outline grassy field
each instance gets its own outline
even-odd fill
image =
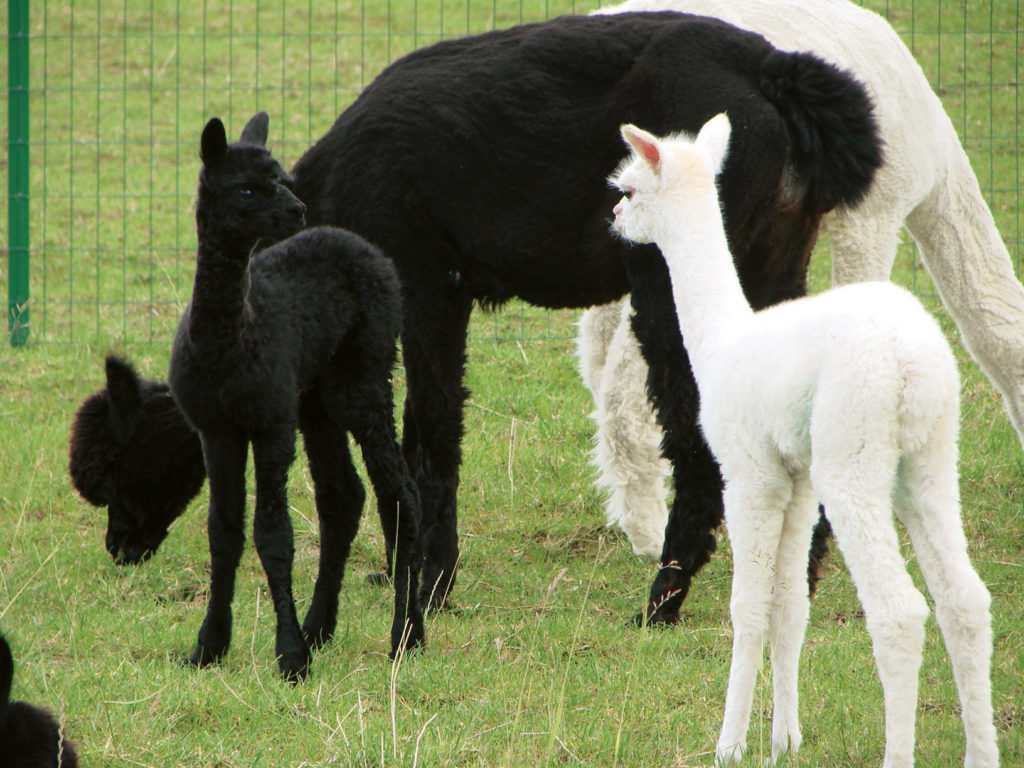
[[[381,5],[337,6],[322,19],[300,7],[287,21],[326,38],[304,50],[299,81],[281,77],[276,55],[298,55],[299,44],[280,33],[283,9],[265,2],[260,29],[283,48],[254,67],[247,4],[232,3],[232,15],[152,0],[155,21],[137,22],[105,7],[48,7],[50,34],[64,29],[66,38],[47,43],[56,70],[72,45],[90,64],[72,74],[88,94],[65,125],[67,93],[54,86],[45,115],[62,134],[33,154],[34,180],[52,195],[34,229],[49,247],[49,309],[40,300],[34,345],[0,351],[0,621],[17,657],[14,695],[57,711],[88,767],[279,768],[305,766],[645,766],[709,766],[721,719],[728,670],[730,555],[727,541],[696,580],[679,628],[657,631],[626,626],[645,599],[654,568],[633,556],[623,535],[606,528],[588,460],[591,403],[573,367],[573,313],[542,313],[517,307],[474,319],[460,507],[462,566],[453,597],[458,610],[429,617],[427,650],[393,664],[386,659],[390,594],[363,579],[383,563],[382,536],[370,504],[350,561],[338,636],[315,657],[311,679],[296,688],[280,682],[273,656],[273,614],[261,566],[250,545],[239,570],[233,647],[222,665],[201,671],[181,669],[204,613],[208,575],[204,493],[176,525],[156,558],[139,568],[116,568],[103,548],[104,514],[85,505],[71,490],[66,473],[67,428],[78,402],[101,384],[103,354],[112,347],[127,354],[151,377],[166,372],[170,331],[189,289],[197,138],[204,114],[221,113],[236,127],[267,94],[286,116],[271,125],[271,146],[290,163],[388,56],[447,35],[559,12],[555,4],[394,4],[383,32],[355,40],[334,37],[356,19],[386,18]],[[974,563],[993,594],[995,706],[1004,766],[1024,765],[1024,457],[991,387],[958,346],[963,382],[962,484],[964,517]],[[812,610],[802,668],[803,750],[785,766],[878,766],[884,749],[881,696],[863,616],[839,555],[830,560]],[[972,107],[974,56],[1005,68],[1014,52],[982,40],[954,54],[968,69],[939,72],[944,37],[921,34],[914,49],[941,83],[956,124],[967,126],[968,147],[1004,232],[1017,232],[1020,138],[1005,136],[1014,90],[993,89],[993,103]],[[918,766],[959,765],[964,747],[955,688],[937,627],[928,622],[918,721]],[[296,535],[296,597],[301,614],[311,595],[317,551],[315,510],[303,459],[292,468],[291,497]],[[760,685],[750,737],[750,765],[769,752],[771,695]],[[921,293],[957,341],[910,249],[901,251],[894,278]],[[148,67],[149,79],[177,71],[174,88],[109,93],[94,86],[105,77],[125,82]],[[913,22],[920,33],[941,26],[919,2],[915,16],[892,10],[901,30]],[[99,35],[75,37],[74,29],[108,31],[117,20],[132,33],[118,49]],[[1003,1],[994,9],[998,30],[1020,28],[1019,10]],[[816,289],[828,281],[827,243],[811,265]],[[960,13],[942,29],[965,23]]]

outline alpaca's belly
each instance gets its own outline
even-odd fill
[[[811,455],[810,418],[813,401],[813,386],[809,385],[796,388],[797,394],[784,395],[766,383],[764,387],[740,388],[724,387],[702,396],[700,423],[709,446],[720,463],[727,463],[730,457],[754,457],[759,461],[777,466],[782,465],[791,475],[808,469]]]

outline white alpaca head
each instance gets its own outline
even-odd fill
[[[687,204],[687,198],[694,195],[706,196],[715,192],[715,177],[722,171],[732,127],[726,115],[722,113],[710,119],[693,139],[682,134],[661,139],[635,126],[627,124],[621,127],[622,136],[632,152],[609,181],[625,195],[614,209],[614,229],[623,236],[636,242],[647,243],[657,241],[659,224],[672,218],[672,212]]]

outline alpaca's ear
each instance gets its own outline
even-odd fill
[[[731,125],[726,113],[720,113],[707,121],[698,134],[695,143],[706,151],[712,162],[714,172],[717,176],[722,170],[727,152],[731,131]]]
[[[621,125],[620,131],[623,138],[638,156],[644,159],[656,174],[660,172],[661,154],[658,139],[651,134],[631,124]]]
[[[107,382],[108,406],[108,422],[115,438],[122,443],[132,435],[137,425],[141,406],[140,382],[137,374],[132,366],[125,360],[110,354],[105,361],[105,370]]]
[[[220,163],[227,151],[227,140],[224,126],[219,118],[214,117],[206,124],[201,137],[201,158],[205,166],[214,166]]]
[[[245,126],[240,137],[240,143],[265,147],[268,136],[269,115],[266,111],[261,111],[252,117]]]

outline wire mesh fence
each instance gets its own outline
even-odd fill
[[[199,132],[208,116],[221,115],[233,133],[259,108],[271,113],[271,147],[286,168],[295,161],[388,62],[414,49],[443,39],[595,8],[597,0],[237,0],[184,3],[180,0],[35,0],[8,0],[6,47],[9,87],[2,98],[9,188],[0,220],[8,250],[4,276],[13,341],[58,342],[169,341],[191,287],[195,240],[192,206],[196,183]],[[1018,266],[1023,255],[1021,224],[1021,0],[974,2],[872,0],[864,4],[888,17],[921,64],[958,129],[1000,229]],[[574,335],[569,316],[548,315],[539,320],[516,311],[493,322],[493,334],[515,338]],[[28,64],[24,80],[17,60],[24,55]]]

